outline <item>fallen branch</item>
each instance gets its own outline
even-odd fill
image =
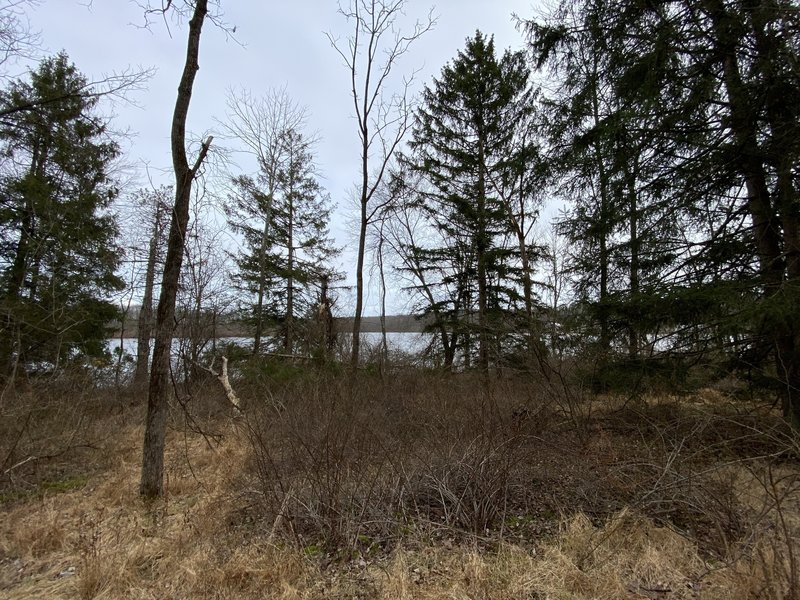
[[[35,456],[31,455],[24,459],[7,469],[2,474],[7,475],[12,471],[24,465],[29,462],[40,459],[40,457]]]
[[[243,412],[241,406],[240,401],[232,387],[229,380],[227,367],[228,361],[227,357],[224,356],[221,358],[222,362],[222,367],[221,372],[217,373],[214,369],[214,359],[208,367],[197,364],[198,367],[214,376],[221,384],[228,400],[237,410],[239,412]]]
[[[263,356],[271,357],[284,358],[288,358],[294,360],[298,360],[303,361],[312,360],[313,357],[304,355],[291,354],[283,353],[262,353]]]
[[[4,476],[9,474],[18,468],[30,462],[45,460],[51,460],[60,457],[68,452],[68,451],[81,448],[86,448],[94,450],[98,450],[102,448],[93,444],[85,443],[86,444],[69,445],[62,450],[53,454],[41,455],[30,455],[3,471]]]

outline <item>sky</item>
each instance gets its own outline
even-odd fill
[[[351,31],[347,20],[338,13],[336,0],[221,0],[224,22],[235,29],[233,36],[208,22],[203,28],[199,66],[187,126],[190,135],[196,139],[221,130],[217,122],[225,118],[227,92],[233,89],[245,89],[257,97],[274,88],[285,87],[292,99],[309,110],[308,131],[319,136],[316,156],[322,183],[337,206],[330,229],[338,245],[345,248],[337,264],[352,283],[355,261],[351,194],[359,172],[359,146],[349,87],[349,73],[325,34],[344,41]],[[129,102],[117,102],[105,109],[114,112],[112,127],[128,134],[123,145],[132,174],[129,187],[172,182],[169,143],[170,121],[185,56],[187,25],[155,19],[145,28],[143,10],[135,0],[41,0],[28,14],[33,29],[40,32],[43,53],[65,51],[81,72],[94,80],[129,69],[156,69],[144,88],[129,95]],[[523,40],[512,19],[512,12],[523,18],[534,16],[533,0],[441,0],[435,5],[425,0],[407,0],[405,31],[418,19],[424,20],[432,8],[437,19],[435,27],[416,42],[398,65],[388,87],[399,86],[403,76],[417,71],[415,90],[432,81],[478,29],[494,37],[497,50],[522,48]],[[403,312],[405,299],[393,293],[389,312]],[[367,302],[367,313],[375,313],[376,293],[372,291]],[[246,156],[233,159],[244,172],[250,170]]]

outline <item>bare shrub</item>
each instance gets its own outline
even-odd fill
[[[514,475],[522,459],[519,446],[512,437],[494,438],[482,435],[472,439],[460,442],[451,442],[434,449],[422,463],[428,465],[421,467],[409,485],[412,495],[410,501],[415,515],[434,522],[473,533],[477,536],[489,535],[489,529],[501,523],[508,511],[509,501],[515,481]]]
[[[345,381],[322,377],[296,383],[273,396],[261,406],[248,413],[250,438],[254,448],[253,461],[267,520],[287,528],[296,542],[305,547],[323,546],[328,550],[370,545],[384,535],[386,517],[397,503],[395,496],[402,488],[396,481],[397,473],[391,462],[395,443],[386,433],[384,406],[362,393],[351,393]]]
[[[772,599],[797,597],[800,478],[797,437],[762,405],[692,398],[583,396],[582,429],[536,379],[505,373],[487,383],[474,374],[399,369],[349,378],[329,364],[287,363],[260,367],[260,376],[233,381],[246,406],[242,417],[234,417],[218,387],[196,386],[192,396],[178,396],[172,406],[170,435],[180,440],[167,452],[167,497],[155,504],[142,504],[135,494],[142,427],[125,423],[127,406],[77,380],[30,386],[1,409],[20,421],[0,423],[5,432],[20,433],[15,457],[56,455],[27,462],[12,473],[22,495],[0,505],[0,581],[13,597],[31,597],[26,586],[47,585],[40,597],[206,597],[209,590],[224,598],[423,598],[624,597]],[[32,410],[29,427],[19,429]]]
[[[412,521],[485,536],[488,528],[501,526],[511,498],[524,494],[520,466],[524,457],[522,425],[513,413],[523,399],[510,393],[489,403],[475,392],[475,379],[401,373],[390,377],[362,377],[355,388],[345,379],[324,376],[308,377],[274,391],[248,413],[248,429],[253,447],[252,466],[265,511],[264,520],[303,548],[320,545],[326,549],[370,551],[391,546]],[[534,418],[540,416],[527,398]]]
[[[64,372],[57,377],[29,381],[19,388],[8,387],[4,390],[0,404],[0,494],[15,494],[35,491],[43,484],[58,487],[59,481],[65,481],[63,462],[79,465],[85,473],[103,460],[102,447],[114,439],[114,422],[122,422],[128,409],[113,390],[94,386],[87,372]],[[74,469],[66,469],[71,472],[65,478],[75,480]]]

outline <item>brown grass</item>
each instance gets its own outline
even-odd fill
[[[800,533],[800,471],[792,438],[771,415],[752,416],[714,391],[695,398],[652,398],[632,405],[616,398],[594,400],[578,433],[572,416],[538,394],[535,385],[511,380],[497,382],[489,399],[471,379],[405,374],[392,381],[366,380],[352,393],[346,381],[320,377],[271,384],[270,390],[241,388],[248,402],[248,418],[231,419],[213,394],[202,400],[204,419],[188,420],[176,412],[168,442],[166,495],[162,501],[145,505],[136,494],[139,471],[142,406],[106,408],[107,398],[85,398],[84,418],[64,422],[61,431],[49,420],[47,436],[33,428],[18,453],[49,447],[49,453],[73,439],[89,440],[93,448],[64,452],[5,482],[0,529],[0,598],[274,598],[279,599],[348,598],[400,599],[791,598],[794,572],[791,555]]]

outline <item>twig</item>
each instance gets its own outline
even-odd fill
[[[32,455],[19,462],[5,470],[4,470],[3,474],[6,475],[17,468],[22,466],[27,463],[38,459],[41,457],[34,456]]]
[[[294,488],[290,488],[286,494],[285,494],[279,510],[267,539],[267,544],[272,544],[275,538],[277,533],[281,528],[286,518],[286,510]]]

